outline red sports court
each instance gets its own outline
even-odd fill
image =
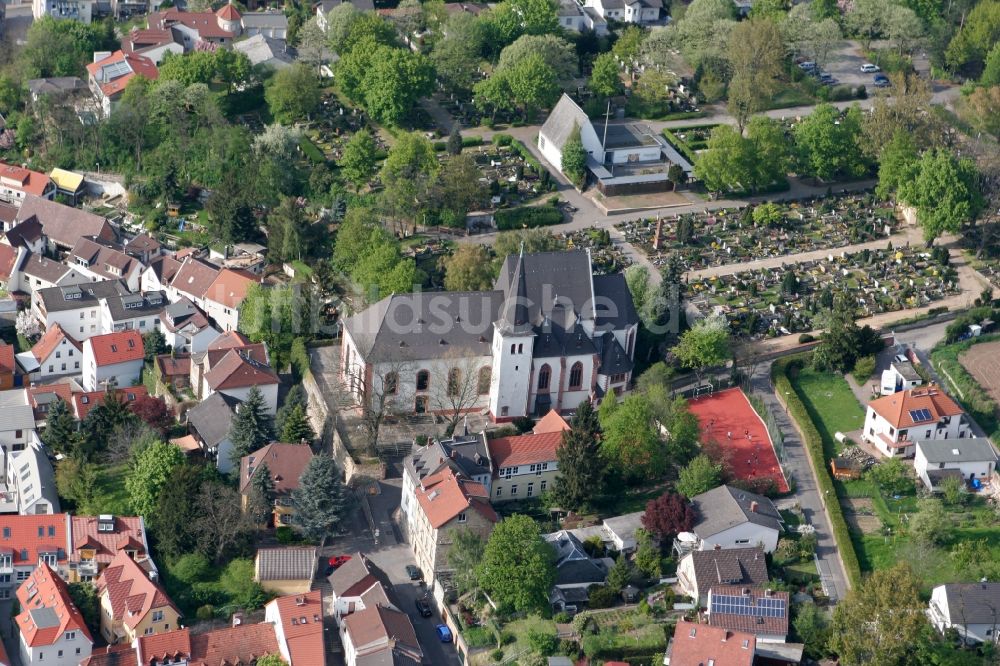
[[[787,492],[789,488],[777,459],[770,436],[763,421],[753,408],[741,389],[734,388],[691,399],[689,405],[691,410],[698,418],[702,434],[702,441],[715,441],[731,453],[730,464],[733,473],[737,478],[750,480],[768,477],[773,479],[779,492]]]

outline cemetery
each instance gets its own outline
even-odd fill
[[[553,189],[554,185],[549,174],[520,143],[506,135],[497,135],[494,139],[495,143],[465,149],[465,152],[473,156],[481,174],[480,180],[490,188],[491,202],[494,207],[509,206],[517,206]]]
[[[648,256],[654,265],[662,266],[670,254],[677,253],[687,271],[840,247],[889,237],[898,230],[899,224],[892,208],[868,192],[850,195],[702,212],[624,222],[616,226],[630,243]]]
[[[340,159],[345,145],[352,135],[368,126],[374,137],[378,151],[384,154],[388,147],[376,128],[369,125],[366,115],[359,109],[350,107],[343,103],[333,93],[324,93],[313,121],[306,128],[304,132],[305,137],[320,150],[327,161],[336,161]]]
[[[822,259],[693,280],[687,286],[689,297],[699,310],[706,313],[718,309],[726,315],[734,332],[753,338],[778,336],[813,330],[820,325],[818,318],[833,305],[834,293],[849,293],[855,301],[858,317],[865,318],[878,314],[923,306],[959,293],[960,289],[956,271],[947,265],[947,255],[918,248],[893,248],[891,243],[884,249],[832,254]]]

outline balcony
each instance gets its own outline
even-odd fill
[[[12,560],[11,558],[4,558],[0,560],[0,574],[13,574],[14,570]]]
[[[98,566],[95,560],[84,560],[79,563],[77,568],[79,575],[83,576],[87,575],[94,576],[98,575]]]

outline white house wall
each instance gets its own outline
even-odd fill
[[[713,550],[717,544],[723,549],[752,547],[761,544],[767,553],[773,552],[776,547],[779,534],[777,530],[747,522],[733,527],[708,537],[703,537],[699,550]]]
[[[636,162],[659,161],[661,156],[661,148],[658,146],[639,147],[635,147],[610,151],[613,164],[624,164]]]

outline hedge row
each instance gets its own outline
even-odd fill
[[[560,209],[550,206],[525,206],[521,207],[497,210],[493,216],[498,230],[507,230],[555,225],[563,222],[563,214]]]
[[[668,129],[663,129],[662,134],[673,147],[686,156],[688,160],[691,164],[695,164],[697,160],[696,153],[683,141],[682,141],[677,137]]]
[[[805,446],[817,481],[819,494],[835,500],[826,502],[827,510],[835,540],[851,587],[857,587],[861,581],[861,568],[846,521],[844,517],[830,469],[827,465],[821,436],[788,377],[788,370],[801,366],[804,356],[798,355],[777,360],[772,365],[771,376],[775,391],[778,396],[784,396],[789,413],[797,424],[803,436]]]

